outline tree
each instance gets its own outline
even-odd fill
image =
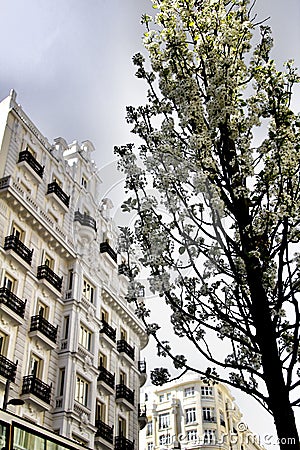
[[[123,227],[120,243],[121,250],[128,253],[129,301],[136,301],[138,314],[145,322],[148,332],[157,340],[159,352],[172,358],[176,368],[196,370],[208,380],[221,380],[251,395],[273,415],[282,449],[298,449],[298,438],[293,409],[300,404],[296,392],[299,387],[299,330],[300,256],[298,252],[300,237],[300,156],[299,133],[300,117],[291,110],[292,87],[300,81],[291,61],[287,62],[283,71],[278,71],[270,55],[272,44],[271,30],[264,22],[256,23],[253,7],[247,0],[151,0],[157,12],[154,22],[148,14],[142,18],[146,28],[144,42],[149,55],[150,69],[140,53],[132,58],[137,68],[136,76],[148,82],[147,103],[143,106],[127,108],[127,119],[142,142],[138,150],[131,144],[116,148],[120,168],[126,173],[126,188],[132,195],[124,202],[123,209],[137,214],[133,232]],[[190,365],[184,355],[176,355],[168,343],[159,341],[157,324],[147,323],[149,315],[148,305],[137,302],[137,291],[140,287],[138,267],[132,265],[134,251],[138,246],[142,253],[138,262],[148,270],[150,289],[169,305],[175,334],[187,338],[211,365],[203,371]],[[223,360],[217,358],[208,341],[212,333],[229,350]],[[164,369],[152,372],[152,381],[159,383],[168,379],[168,372]]]

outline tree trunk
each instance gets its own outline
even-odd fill
[[[272,320],[267,296],[262,283],[262,273],[259,260],[255,257],[245,257],[248,282],[251,294],[252,306],[252,316],[256,330],[256,334],[257,342],[261,351],[263,372],[269,397],[268,405],[273,415],[278,436],[277,437],[281,450],[299,450],[299,439],[293,410],[290,404],[289,392],[284,379],[282,365],[279,355],[277,345],[275,330]],[[272,444],[277,441],[275,435],[270,441]]]

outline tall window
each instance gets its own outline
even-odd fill
[[[59,373],[58,396],[62,396],[64,395],[65,377],[65,368],[61,368],[63,369],[60,369]]]
[[[106,416],[106,405],[103,403],[99,401],[97,401],[96,404],[96,409],[95,414],[96,420],[100,420],[103,422],[105,422]]]
[[[147,444],[147,450],[154,450],[154,446],[153,442],[151,442]]]
[[[12,277],[10,275],[6,274],[4,278],[4,287],[8,289],[9,291],[14,292],[16,284],[16,280]]]
[[[83,287],[82,294],[86,299],[92,303],[94,303],[94,294],[95,290],[93,286],[92,286],[90,282],[85,279],[83,279]]]
[[[194,396],[195,392],[194,386],[190,387],[188,387],[184,389],[184,395],[185,397],[189,397]]]
[[[146,436],[151,436],[153,433],[153,422],[151,421],[150,420],[147,424],[146,432]]]
[[[203,420],[206,421],[211,422],[215,422],[215,409],[213,408],[208,407],[204,407],[202,408],[202,412]]]
[[[14,224],[12,226],[12,235],[14,236],[21,241],[23,241],[24,237],[24,232],[18,225]]]
[[[123,436],[126,437],[127,426],[126,419],[122,417],[119,416],[118,421],[118,432],[119,436]]]
[[[49,310],[48,306],[44,304],[44,303],[39,300],[38,300],[36,309],[36,313],[42,317],[43,317],[48,320]]]
[[[65,316],[64,318],[63,333],[63,339],[68,339],[69,333],[69,328],[70,320],[69,316]]]
[[[213,395],[213,388],[208,386],[202,386],[201,389],[201,396],[204,397],[212,397]]]
[[[32,353],[30,358],[29,367],[29,374],[34,376],[40,379],[42,378],[43,364],[43,360],[34,354]]]
[[[215,430],[207,429],[208,430],[204,430],[204,444],[215,444],[216,442],[216,434]]]
[[[75,400],[85,406],[89,405],[88,404],[88,396],[89,386],[88,382],[83,379],[79,376],[77,376],[76,379],[76,383]]]
[[[192,408],[187,408],[185,411],[185,421],[188,425],[188,423],[192,423],[196,421],[196,408],[194,407]]]
[[[104,353],[99,352],[98,363],[99,367],[102,367],[107,368],[107,359],[106,355],[102,354]]]
[[[159,402],[163,402],[164,400],[164,394],[160,394],[162,395],[159,395]]]
[[[127,333],[125,329],[121,328],[120,331],[120,339],[123,340],[127,341]]]
[[[8,355],[7,354],[8,344],[8,336],[4,333],[0,331],[0,354],[4,356]]]
[[[170,425],[170,414],[168,413],[162,413],[164,414],[159,414],[159,429],[165,429],[169,427]]]
[[[54,269],[54,260],[49,254],[45,253],[44,256],[43,260],[43,264],[48,267],[52,270]]]
[[[88,181],[87,177],[86,177],[83,175],[81,179],[81,184],[84,189],[87,189]]]
[[[121,386],[122,385],[126,385],[127,378],[125,373],[124,372],[120,370],[120,374],[119,378]]]
[[[74,272],[73,269],[70,269],[68,272],[68,290],[71,290],[73,287]]]
[[[187,440],[190,441],[196,441],[198,437],[197,435],[197,431],[196,429],[192,429],[192,430],[187,431]]]
[[[91,346],[92,334],[88,329],[81,324],[80,327],[80,333],[79,340],[79,344],[87,350],[89,351],[91,350]]]

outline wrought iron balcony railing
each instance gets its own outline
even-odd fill
[[[25,261],[30,265],[32,260],[33,251],[26,247],[20,239],[14,235],[10,235],[10,236],[5,237],[4,250],[12,250],[17,254]]]
[[[9,380],[12,382],[16,381],[15,380],[16,373],[17,367],[17,363],[14,363],[1,354],[0,357],[0,375]]]
[[[10,309],[20,316],[22,318],[24,318],[25,309],[26,303],[27,302],[20,299],[7,288],[6,287],[2,287],[1,289],[0,287],[0,303],[4,304]]]
[[[107,242],[102,242],[104,243],[100,243],[100,253],[108,253],[108,255],[112,258],[115,263],[117,263],[117,254]]]
[[[134,450],[134,441],[131,441],[127,439],[123,436],[115,436],[115,441],[114,450]]]
[[[47,194],[53,193],[62,201],[65,206],[69,207],[70,196],[69,196],[64,192],[56,181],[51,182],[53,183],[48,184]]]
[[[63,277],[60,277],[52,271],[52,269],[46,265],[42,265],[38,267],[37,272],[37,278],[40,279],[44,279],[46,280],[54,287],[59,291],[61,291]]]
[[[5,189],[9,187],[10,183],[11,176],[10,175],[5,177],[4,177],[0,179],[0,190]]]
[[[18,163],[22,162],[23,161],[27,162],[27,163],[40,177],[41,178],[43,177],[44,169],[44,167],[40,164],[37,161],[33,155],[27,150],[20,152],[19,155]]]
[[[98,381],[102,381],[106,383],[109,386],[114,389],[115,385],[115,374],[113,374],[106,369],[105,367],[101,366],[100,365],[99,370],[100,372],[98,376]]]
[[[34,375],[24,376],[23,379],[22,394],[32,394],[34,395],[43,401],[48,404],[50,404],[51,392],[51,386],[43,382]]]
[[[203,422],[217,423],[216,422],[216,418],[214,417],[203,417]]]
[[[108,324],[105,320],[102,320],[102,326],[100,330],[100,333],[104,333],[105,334],[114,342],[116,341],[116,329],[115,329]]]
[[[97,231],[96,224],[96,220],[92,217],[88,215],[85,213],[83,214],[79,212],[81,211],[76,211],[74,217],[74,222],[78,221],[81,225],[86,226],[92,228],[96,231]]]
[[[116,387],[116,399],[124,399],[126,400],[133,405],[134,405],[134,392],[125,385],[123,384],[118,384]]]
[[[30,331],[39,331],[47,337],[53,342],[56,343],[57,333],[57,327],[54,326],[46,320],[43,316],[40,315],[36,315],[31,317],[31,322]]]
[[[138,369],[140,373],[146,373],[146,362],[145,360],[143,361],[138,361]]]
[[[117,349],[120,353],[123,352],[127,354],[133,361],[134,359],[134,348],[129,345],[126,340],[122,339],[117,341]]]
[[[98,437],[98,436],[102,438],[108,442],[112,444],[113,444],[113,426],[109,426],[102,421],[100,420],[96,420],[95,425],[97,429],[96,433],[96,437]]]

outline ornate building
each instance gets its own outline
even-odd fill
[[[52,146],[44,137],[16,102],[16,95],[14,91],[0,103],[0,392],[5,397],[1,420],[3,435],[8,424],[9,412],[16,414],[22,423],[33,423],[33,430],[44,427],[42,431],[63,436],[89,448],[124,450],[137,449],[139,428],[144,419],[139,407],[139,389],[146,379],[145,363],[141,360],[140,351],[147,344],[147,336],[131,305],[126,302],[127,280],[123,273],[122,257],[116,253],[117,228],[110,217],[111,201],[106,198],[101,200],[101,181],[90,155],[94,150],[93,143],[86,141],[79,145],[76,141],[69,145],[63,138],[57,138]],[[15,434],[13,448],[30,450],[43,448],[26,442],[26,432]],[[16,399],[22,400],[24,405],[14,405]],[[70,448],[62,445],[52,449]]]
[[[227,387],[220,383],[212,385],[205,384],[199,376],[191,374],[183,377],[176,382],[167,383],[162,387],[154,389],[149,387],[143,389],[143,394],[146,400],[148,422],[145,430],[141,431],[140,442],[140,450],[171,450],[175,449],[188,450],[215,450],[219,449],[228,450],[258,450],[263,448],[258,445],[258,439],[248,430],[246,425],[242,420],[242,415]]]

